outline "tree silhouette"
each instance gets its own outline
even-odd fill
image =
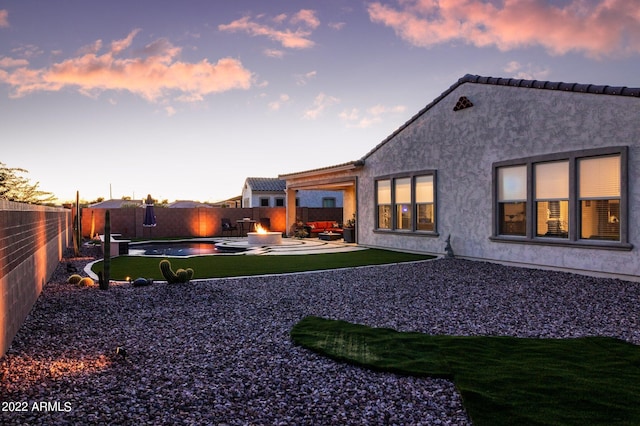
[[[25,177],[19,175],[29,171],[21,168],[13,168],[7,167],[4,163],[0,162],[0,198],[12,201],[34,204],[43,204],[51,202],[56,198],[53,194],[39,189],[39,182],[32,183]]]

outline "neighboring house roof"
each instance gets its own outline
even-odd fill
[[[168,205],[167,207],[170,208],[210,208],[213,207],[207,204],[196,201],[186,200],[176,200],[175,202]]]
[[[246,179],[245,184],[251,188],[255,192],[280,192],[285,191],[286,187],[286,181],[276,178],[250,177]]]
[[[121,208],[124,206],[130,207],[131,206],[142,206],[145,200],[132,200],[114,199],[110,199],[112,200],[107,200],[97,203],[89,205],[90,208],[97,208],[112,209]]]
[[[523,88],[538,89],[607,95],[640,97],[640,88],[629,88],[625,86],[616,86],[570,83],[508,78],[487,77],[476,75],[466,74],[448,89],[421,110],[364,156],[362,158],[363,161],[415,121],[460,86],[466,83],[470,83]]]
[[[215,201],[209,204],[215,205],[218,205],[226,203],[234,203],[242,200],[242,195],[238,195],[227,199]]]

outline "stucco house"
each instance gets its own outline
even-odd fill
[[[248,177],[245,181],[242,192],[242,207],[284,207],[286,203],[285,191],[286,187],[286,182],[278,178],[252,177]],[[301,191],[297,193],[293,205],[300,207],[342,207],[342,192],[338,191],[326,191],[315,188],[315,190],[305,191]]]
[[[444,255],[447,237],[457,257],[543,268],[557,268],[598,275],[602,274],[640,281],[640,88],[616,87],[465,75],[359,160],[316,170],[280,175],[286,182],[288,198],[296,190],[316,185],[344,191],[345,218],[357,214],[357,243],[367,246]],[[287,221],[296,219],[288,210]]]

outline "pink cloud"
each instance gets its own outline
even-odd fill
[[[10,26],[9,24],[8,17],[8,11],[3,9],[4,10],[0,10],[0,28],[6,28]]]
[[[319,93],[316,97],[311,107],[304,111],[303,118],[313,120],[317,119],[323,112],[326,109],[341,102],[338,98],[328,95],[324,93]]]
[[[311,71],[304,74],[297,74],[294,76],[296,80],[296,84],[299,86],[304,86],[311,80],[317,77],[317,71],[313,70],[315,71]]]
[[[281,50],[275,49],[264,49],[263,54],[268,57],[273,58],[281,59],[285,56],[285,52]]]
[[[228,24],[222,24],[218,26],[219,31],[232,32],[244,32],[252,36],[259,36],[266,37],[281,44],[284,48],[299,49],[307,49],[312,47],[316,44],[309,37],[314,29],[320,24],[313,11],[303,9],[296,13],[290,20],[290,24],[303,24],[302,27],[278,29],[278,28],[257,22],[262,16],[257,16],[255,20],[248,16],[239,19]],[[273,20],[276,25],[285,25],[287,16],[284,14],[280,14]]]
[[[13,54],[29,59],[35,58],[39,56],[43,53],[43,50],[36,46],[31,44],[22,45],[11,50]]]
[[[113,41],[111,44],[111,49],[112,53],[117,54],[130,47],[132,43],[134,38],[140,31],[140,29],[136,29],[131,32],[124,39],[120,40]]]
[[[268,104],[268,108],[273,111],[277,111],[285,104],[289,102],[290,98],[287,94],[281,94],[278,98],[277,100],[273,101]]]
[[[316,16],[316,12],[312,10],[302,9],[294,15],[291,19],[291,24],[297,24],[301,23],[304,24],[310,28],[315,29],[320,25],[320,21]]]
[[[30,63],[25,59],[16,59],[7,57],[4,57],[0,58],[0,68],[8,68],[23,67],[28,65]]]
[[[391,106],[391,107],[379,104],[368,108],[363,114],[358,108],[347,109],[338,115],[340,118],[347,123],[347,127],[362,128],[368,128],[375,124],[383,121],[383,117],[390,114],[405,113],[406,107],[402,105]]]
[[[112,42],[107,52],[99,54],[102,43],[96,42],[84,53],[55,64],[48,68],[37,69],[19,68],[10,73],[0,74],[0,81],[12,86],[11,97],[20,97],[39,91],[58,91],[68,87],[76,88],[81,93],[92,96],[108,90],[125,90],[140,96],[150,101],[156,101],[177,92],[181,100],[200,100],[206,95],[236,89],[248,89],[252,83],[252,75],[237,59],[223,58],[212,64],[206,58],[196,63],[183,62],[178,59],[180,48],[163,39],[157,40],[145,47],[141,57],[118,57],[117,55],[130,47],[138,30],[134,30],[126,38]]]
[[[329,28],[331,28],[338,31],[343,29],[346,25],[346,23],[344,22],[333,22],[328,24]]]
[[[515,78],[523,79],[536,80],[543,80],[547,78],[550,72],[549,68],[542,68],[538,65],[532,64],[522,64],[517,61],[511,61],[502,69],[509,75]]]
[[[495,46],[502,50],[538,45],[543,47],[553,54],[564,54],[571,51],[584,52],[587,56],[598,57],[615,54],[640,54],[640,4],[634,1],[622,0],[568,0],[562,5],[556,5],[546,0],[506,0],[502,2],[479,0],[399,0],[397,8],[380,2],[371,3],[368,8],[370,20],[393,28],[398,36],[415,46],[424,47],[460,40],[479,47]]]

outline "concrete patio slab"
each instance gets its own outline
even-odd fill
[[[231,238],[222,240],[216,244],[219,248],[240,249],[245,249],[247,250],[237,254],[252,255],[291,255],[314,254],[337,253],[364,250],[365,248],[353,244],[345,243],[341,241],[324,241],[317,239],[299,239],[287,238],[283,239],[281,244],[276,245],[254,246],[249,245],[247,238]]]

